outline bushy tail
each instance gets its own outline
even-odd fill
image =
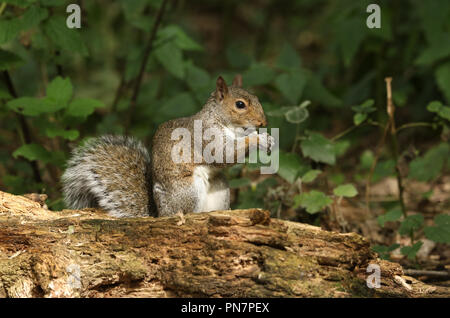
[[[129,137],[108,135],[88,140],[84,145],[80,146],[73,151],[72,156],[62,177],[63,190],[65,203],[69,208],[78,209],[89,207],[99,207],[107,211],[110,215],[118,217],[144,216],[153,214],[154,209],[151,198],[151,190],[150,157],[146,149],[141,142]]]

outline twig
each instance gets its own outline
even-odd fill
[[[389,116],[390,126],[391,130],[391,134],[395,134],[396,130],[395,125],[394,115],[395,111],[395,107],[392,100],[392,91],[391,86],[392,78],[390,77],[386,77],[385,80],[386,84],[387,98],[387,112]]]
[[[432,123],[422,122],[414,122],[416,123],[411,123],[405,124],[397,128],[397,133],[404,129],[410,128],[421,127],[432,127],[433,125]]]
[[[294,153],[296,149],[297,143],[299,137],[300,131],[300,123],[297,123],[296,125],[296,129],[294,141],[292,146],[291,153]]]
[[[134,111],[135,111],[136,105],[137,100],[142,82],[143,77],[148,60],[152,49],[154,40],[156,36],[157,31],[160,25],[165,8],[168,0],[163,0],[160,8],[159,9],[148,40],[147,45],[144,52],[143,59],[141,64],[140,69],[133,92],[131,100],[129,109],[128,118],[125,124],[125,133],[127,133],[129,129]]]
[[[404,217],[407,217],[406,211],[406,207],[404,201],[404,193],[403,182],[399,167],[399,149],[397,139],[397,129],[396,131],[394,112],[395,114],[395,107],[392,100],[392,90],[391,86],[392,78],[390,77],[385,78],[387,95],[387,111],[389,118],[388,122],[385,127],[384,131],[383,136],[378,146],[376,155],[371,167],[371,169],[367,180],[366,187],[366,202],[367,210],[370,211],[370,204],[369,200],[370,192],[370,184],[371,180],[378,158],[380,154],[381,147],[384,145],[388,130],[391,134],[391,140],[393,145],[394,151],[395,168],[399,193],[399,200],[401,207],[402,212]],[[410,233],[412,243],[414,239],[413,232]]]
[[[333,141],[333,142],[341,138],[352,131],[357,127],[361,127],[363,125],[353,125],[332,138],[331,137],[331,141]]]
[[[32,143],[31,133],[25,118],[22,114],[15,113],[18,118],[21,128],[21,130],[25,143],[28,144]],[[15,98],[19,97],[18,96],[15,89],[9,73],[6,69],[3,73],[8,90],[11,95]],[[39,183],[43,181],[42,180],[37,162],[38,161],[31,161],[30,163],[32,167],[33,172],[35,181]]]
[[[450,273],[447,271],[441,271],[423,270],[409,269],[405,269],[404,272],[406,275],[413,276],[426,276],[433,277],[448,278],[450,277]]]
[[[399,148],[397,140],[397,132],[395,124],[395,116],[394,118],[395,111],[395,107],[392,100],[392,90],[391,86],[392,78],[390,77],[385,78],[386,83],[387,95],[387,112],[389,116],[390,128],[391,134],[391,138],[394,150],[395,169],[396,171],[397,181],[399,193],[399,199],[403,215],[406,219],[407,214],[406,213],[406,207],[404,201],[404,191],[403,182],[399,166],[399,159],[400,155],[399,152]],[[411,238],[413,243],[413,238],[411,233]]]

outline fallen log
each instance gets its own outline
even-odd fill
[[[354,233],[343,234],[325,231],[310,225],[270,218],[269,212],[259,209],[221,211],[185,215],[185,224],[179,225],[179,217],[115,219],[96,209],[50,211],[34,200],[0,191],[0,297],[381,297],[425,297],[448,296],[448,291],[424,284],[404,274],[400,265],[378,259],[364,238]],[[367,288],[368,264],[376,264],[381,268],[380,288]]]

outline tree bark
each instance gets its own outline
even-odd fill
[[[425,297],[448,296],[448,291],[427,285],[404,275],[400,265],[378,259],[364,238],[354,233],[343,234],[325,231],[313,226],[270,218],[269,211],[255,209],[186,214],[184,225],[178,225],[179,217],[117,219],[95,209],[52,211],[43,208],[39,202],[0,191],[0,297],[371,297]],[[368,264],[379,264],[381,271],[381,288],[371,288],[366,285]]]

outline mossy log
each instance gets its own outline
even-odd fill
[[[364,238],[354,233],[342,234],[325,231],[313,226],[270,218],[268,211],[256,209],[211,212],[185,215],[185,224],[179,225],[179,217],[115,219],[95,209],[52,211],[43,208],[39,202],[0,191],[0,297],[344,297],[399,296],[403,297],[442,296],[444,291],[405,276],[400,265],[378,259]],[[366,283],[368,264],[379,264],[381,271],[381,288],[367,288]]]

